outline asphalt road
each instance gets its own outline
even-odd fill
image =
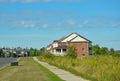
[[[17,61],[18,58],[0,58],[0,68],[1,68],[12,62]]]

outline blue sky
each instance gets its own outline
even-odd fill
[[[54,40],[58,39],[62,37],[70,34],[73,32],[75,32],[85,37],[93,42],[93,46],[95,44],[99,44],[100,46],[104,46],[109,48],[113,48],[117,50],[120,50],[120,7],[120,0],[0,0],[0,47],[16,47],[20,46],[23,47],[29,47],[38,48],[44,47],[51,43]]]

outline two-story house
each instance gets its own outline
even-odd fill
[[[67,46],[71,45],[75,47],[76,48],[76,52],[78,57],[83,56],[87,56],[91,54],[92,54],[92,42],[84,37],[76,33],[73,33],[69,35],[62,38],[58,40],[53,41],[53,43],[47,46],[46,50],[57,56],[64,56],[65,55],[67,50]]]

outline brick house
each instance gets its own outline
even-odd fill
[[[47,46],[46,49],[48,51],[57,56],[64,56],[65,55],[67,50],[67,46],[71,45],[75,47],[76,48],[76,52],[78,57],[83,56],[87,56],[91,54],[92,54],[92,42],[91,41],[76,33],[73,33],[69,35],[62,38],[58,40],[53,41],[53,43]]]

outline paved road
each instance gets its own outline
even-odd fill
[[[89,81],[84,79],[83,79],[80,77],[74,75],[64,70],[58,68],[54,66],[52,66],[47,63],[39,61],[36,57],[33,57],[34,60],[48,69],[58,76],[62,79],[66,81]]]
[[[12,62],[17,61],[18,58],[0,58],[0,68],[1,68]]]

